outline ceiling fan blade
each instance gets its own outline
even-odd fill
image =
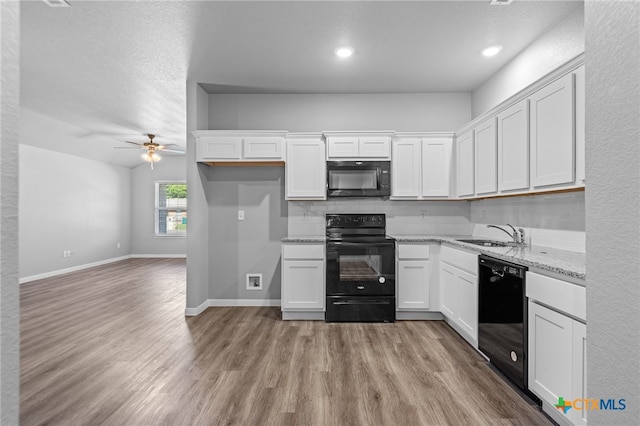
[[[123,141],[130,144],[138,145],[137,146],[143,147],[145,146],[141,143],[130,141]]]
[[[144,149],[144,147],[123,147],[120,146],[116,147],[112,147],[115,149]]]
[[[185,152],[184,150],[168,149],[160,149],[158,150],[164,153],[175,153],[184,154]]]

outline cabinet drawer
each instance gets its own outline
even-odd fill
[[[324,245],[316,244],[288,244],[282,246],[283,259],[324,259]]]
[[[526,277],[526,296],[530,299],[534,300],[565,313],[586,321],[586,288],[579,285],[535,273],[531,272],[527,272]]]
[[[398,259],[428,259],[430,249],[428,245],[422,244],[398,244]]]
[[[441,246],[441,261],[449,264],[465,271],[476,276],[477,276],[478,255],[446,246]]]

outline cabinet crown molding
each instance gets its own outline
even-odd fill
[[[423,132],[417,131],[415,132],[397,132],[393,135],[393,139],[414,138],[427,138],[448,137],[452,137],[456,134],[453,132]]]
[[[254,137],[275,137],[279,136],[284,138],[289,132],[285,130],[196,130],[192,131],[192,135],[197,138],[200,137],[211,137],[228,136],[241,137],[245,136]]]
[[[396,132],[393,130],[379,130],[381,131],[364,130],[358,131],[355,130],[351,131],[324,131],[323,134],[326,137],[356,137],[361,136],[365,137],[370,136],[385,136],[392,137]]]

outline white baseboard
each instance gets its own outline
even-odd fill
[[[119,257],[112,258],[90,263],[57,270],[25,277],[21,277],[18,282],[21,284],[33,281],[52,277],[85,269],[103,265],[123,260],[126,260],[132,257],[131,255],[127,255]]]
[[[210,306],[209,304],[209,300],[205,300],[203,303],[198,306],[194,308],[186,308],[185,311],[185,316],[197,316],[200,314]]]
[[[129,257],[134,258],[186,258],[186,254],[133,254]]]
[[[280,299],[208,299],[197,307],[185,309],[185,316],[196,316],[200,314],[209,307],[264,307],[262,306],[271,307],[280,307],[281,303]]]

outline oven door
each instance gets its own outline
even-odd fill
[[[328,241],[327,246],[326,271],[326,295],[331,296],[365,295],[395,296],[395,241],[364,242]]]

